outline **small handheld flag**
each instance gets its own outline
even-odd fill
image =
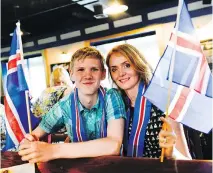
[[[6,117],[5,116],[6,130],[6,144],[3,150],[7,150],[16,146],[21,142],[25,134],[29,132],[29,128],[27,112],[29,111],[29,107],[26,106],[26,100],[29,102],[28,98],[25,98],[25,91],[28,91],[28,87],[27,82],[25,77],[24,66],[23,56],[22,45],[20,30],[20,23],[18,22],[15,30],[14,31],[11,46],[10,55],[9,59],[8,64],[6,83],[4,86],[5,98],[4,100]],[[38,119],[30,112],[31,117],[32,127],[34,127],[38,123]]]
[[[169,80],[171,78],[172,85],[170,95],[170,100],[168,104],[168,111],[169,117],[188,126],[201,132],[208,133],[212,128],[212,79],[213,79],[207,62],[201,48],[200,43],[196,36],[195,31],[188,11],[184,1],[180,0],[179,8],[180,12],[177,18],[179,21],[179,25],[176,21],[176,29],[172,32],[169,43],[164,53],[159,62],[152,79],[145,93],[145,97],[160,109],[165,112],[168,98]],[[172,54],[176,53],[174,59],[172,59]]]

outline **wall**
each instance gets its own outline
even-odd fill
[[[90,43],[99,41],[118,37],[135,34],[143,32],[154,31],[152,30],[156,31],[160,54],[162,55],[166,46],[175,23],[171,22],[169,23],[153,25],[129,31],[107,36],[89,40],[84,41],[62,46],[46,49],[45,48],[43,56],[44,55],[46,63],[47,84],[49,84],[50,69],[50,65],[52,64],[59,63],[69,62],[72,55],[76,50],[82,47],[91,45],[90,44]],[[207,24],[212,21],[212,17],[211,15],[208,15],[204,16],[193,18],[193,23],[196,29],[200,29]],[[66,58],[62,58],[61,55],[62,52],[68,53],[70,56]],[[212,34],[211,36],[209,35],[212,39]]]

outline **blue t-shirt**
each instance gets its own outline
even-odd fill
[[[71,98],[71,94],[63,98],[56,104],[54,106],[47,114],[42,117],[42,120],[39,125],[46,133],[52,133],[56,132],[62,127],[65,125],[66,128],[71,141],[73,141],[72,122],[72,116],[76,115],[72,115],[71,106],[73,104]],[[79,111],[81,116],[85,132],[88,140],[91,140],[100,138],[100,132],[101,120],[103,112],[100,102],[99,98],[98,97],[96,104],[90,109],[85,108],[79,101],[78,103]],[[115,89],[110,89],[108,90],[107,90],[104,98],[106,115],[105,120],[106,118],[107,122],[111,120],[112,119],[117,119],[122,118],[126,119],[125,105],[119,92]]]

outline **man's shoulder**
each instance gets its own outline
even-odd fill
[[[72,91],[71,93],[63,97],[59,102],[60,105],[63,106],[68,104],[69,106],[71,103],[71,99],[72,101],[71,97]]]
[[[119,90],[115,88],[106,89],[105,87],[106,95],[107,96],[119,95],[120,96],[121,95]]]
[[[123,104],[123,101],[122,96],[119,90],[115,88],[110,88],[112,89],[108,89],[106,92],[105,99],[106,102],[111,102],[111,103],[113,106],[117,104]]]

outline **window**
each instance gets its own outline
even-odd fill
[[[32,98],[33,96],[32,102],[37,98],[39,97],[41,93],[46,87],[46,79],[44,66],[43,57],[41,56],[37,56],[39,57],[35,57],[27,59],[29,72],[29,83],[31,91],[31,92]]]
[[[36,100],[35,99],[39,97],[41,93],[46,87],[46,81],[44,65],[43,58],[40,53],[38,56],[37,56],[26,57],[29,59],[24,59],[24,63],[26,79],[29,86],[31,97],[32,95],[32,102]],[[2,69],[3,83],[4,87],[6,87],[5,85],[7,69],[7,63],[2,62]]]

